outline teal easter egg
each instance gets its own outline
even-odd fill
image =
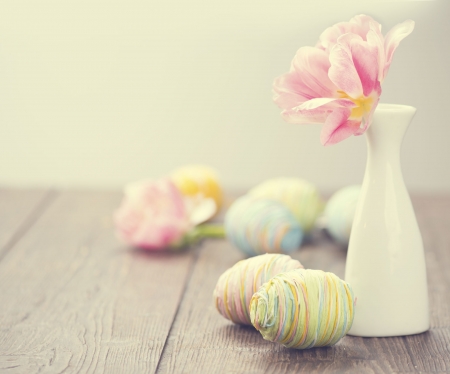
[[[361,189],[361,185],[353,185],[341,189],[334,193],[327,203],[324,211],[325,223],[327,230],[334,240],[342,244],[347,245],[349,241],[352,225]]]

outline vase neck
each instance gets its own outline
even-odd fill
[[[405,133],[416,111],[413,107],[402,105],[379,104],[373,116],[372,124],[366,132],[367,138],[367,143],[369,154],[376,153],[382,155],[395,157],[399,156],[400,150]]]
[[[383,104],[379,104],[374,114],[372,123],[366,133],[369,152],[374,152],[386,154],[398,155],[400,150],[404,135],[416,111],[414,107],[407,106]]]
[[[379,105],[374,114],[372,123],[366,133],[368,149],[368,154],[363,187],[368,188],[372,187],[377,188],[387,188],[388,185],[395,189],[398,188],[405,189],[400,162],[400,151],[403,138],[406,131],[415,113],[415,108],[406,106],[394,106],[386,105]]]

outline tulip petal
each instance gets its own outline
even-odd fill
[[[407,20],[395,26],[390,30],[386,36],[384,45],[386,60],[384,69],[383,78],[387,75],[388,70],[392,61],[393,55],[400,42],[414,30],[415,22],[411,20]]]
[[[332,47],[336,44],[340,36],[350,33],[351,34],[358,35],[364,40],[366,40],[366,36],[371,24],[375,24],[381,27],[379,24],[370,17],[365,15],[359,15],[354,17],[348,22],[341,22],[334,25],[328,28],[320,35],[318,44],[316,46],[325,50],[330,51]]]
[[[114,216],[117,232],[122,239],[127,243],[134,246],[147,249],[160,249],[176,244],[192,226],[190,222],[183,197],[170,179],[163,178],[155,181],[144,181],[131,184],[125,189],[125,196],[120,207],[116,212]]]
[[[349,22],[351,24],[355,24],[359,25],[360,29],[359,30],[360,34],[359,35],[364,38],[364,37],[367,33],[371,27],[371,25],[377,25],[378,28],[381,32],[381,25],[377,22],[371,17],[363,14],[359,14],[361,15],[354,16]]]
[[[351,52],[345,45],[337,44],[332,48],[329,59],[330,57],[331,66],[328,73],[330,79],[340,90],[345,92],[349,96],[353,98],[357,98],[361,96],[363,92],[363,88],[359,76],[352,59]]]
[[[305,96],[300,93],[296,83],[296,72],[290,72],[275,78],[273,85],[273,100],[279,107],[285,109],[295,107],[308,100],[312,97],[308,96]]]
[[[309,99],[320,97],[332,97],[334,92],[336,92],[336,87],[330,80],[328,76],[328,71],[330,67],[330,62],[327,53],[317,48],[311,47],[302,47],[297,52],[291,64],[291,71],[296,72],[295,81],[298,92]]]
[[[337,108],[342,107],[348,107],[350,108],[355,106],[354,102],[348,99],[330,98],[316,98],[305,102],[302,104],[289,110],[282,111],[282,116],[286,122],[296,124],[323,124],[331,112]]]
[[[363,40],[360,36],[352,34],[345,34],[338,39],[338,43],[333,49],[330,55],[330,59],[332,63],[329,73],[331,80],[349,96],[356,99],[363,95],[367,98],[373,91],[380,92],[380,85],[378,80],[379,70],[378,50],[377,46]]]
[[[298,50],[292,62],[290,71],[274,80],[273,88],[274,94],[273,99],[278,106],[284,109],[288,109],[298,105],[307,100],[318,97],[330,97],[336,88],[330,81],[327,74],[330,64],[327,54],[319,49],[311,47],[303,47]]]
[[[316,98],[307,101],[302,104],[297,108],[303,111],[304,110],[310,110],[322,107],[323,106],[332,104],[333,108],[340,106],[345,107],[351,107],[355,106],[354,102],[348,99],[330,98]]]
[[[385,56],[384,45],[384,38],[380,31],[375,29],[376,28],[370,29],[367,35],[367,42],[372,46],[376,48],[377,52],[378,74],[378,82],[382,82],[384,75]]]
[[[277,105],[283,109],[282,114],[285,121],[289,123],[299,124],[314,123],[323,123],[330,112],[330,108],[326,108],[312,112],[300,110],[299,106],[303,103],[311,99],[327,97],[331,98],[337,94],[337,88],[330,80],[328,76],[328,72],[330,65],[327,53],[319,49],[311,47],[303,47],[297,53],[292,62],[290,72],[275,79],[273,87],[274,93],[274,100]]]
[[[319,42],[317,43],[316,47],[322,48],[328,51],[336,44],[338,39],[340,36],[348,33],[355,34],[362,36],[360,32],[360,25],[355,23],[345,22],[340,22],[328,28],[321,34],[319,38]]]
[[[376,46],[372,45],[365,41],[364,41],[358,36],[350,34],[346,34],[339,38],[338,43],[345,46],[350,51],[352,60],[362,85],[364,96],[369,96],[376,88],[378,81],[379,68],[378,61],[378,50]]]
[[[347,108],[338,108],[329,115],[322,129],[321,133],[320,138],[322,145],[326,146],[335,144],[355,134],[358,130],[359,126],[361,122],[357,120],[349,120],[351,110]]]
[[[203,193],[198,195],[194,196],[185,197],[186,204],[189,215],[190,222],[192,226],[196,226],[210,219],[215,214],[217,210],[217,206],[214,200],[215,199],[204,197]]]
[[[183,236],[183,231],[186,228],[174,223],[168,223],[155,226],[153,222],[147,222],[146,225],[141,225],[134,234],[133,243],[136,247],[149,250],[157,250],[166,248],[181,240]]]

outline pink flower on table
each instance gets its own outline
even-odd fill
[[[214,200],[200,196],[188,197],[183,196],[170,179],[165,178],[154,181],[144,181],[131,184],[125,188],[125,196],[120,207],[116,212],[114,218],[119,237],[129,244],[136,247],[151,250],[156,250],[183,245],[185,235],[191,231],[196,225],[209,219],[216,211]]]
[[[321,35],[315,47],[303,47],[298,50],[291,64],[290,71],[274,80],[274,101],[282,110],[282,116],[288,123],[303,124],[316,123],[324,125],[320,137],[323,145],[330,145],[341,141],[352,135],[361,135],[369,127],[381,93],[381,85],[391,64],[394,52],[401,40],[411,33],[414,27],[414,22],[409,20],[397,25],[384,37],[381,32],[381,25],[368,16],[359,15],[346,22],[339,23],[325,30]]]

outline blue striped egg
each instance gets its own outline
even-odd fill
[[[289,253],[299,248],[303,239],[303,231],[296,219],[289,209],[279,202],[268,199],[243,196],[235,201],[228,210],[225,216],[225,229],[227,238],[230,241],[243,252],[249,256],[259,255],[265,253]]]

